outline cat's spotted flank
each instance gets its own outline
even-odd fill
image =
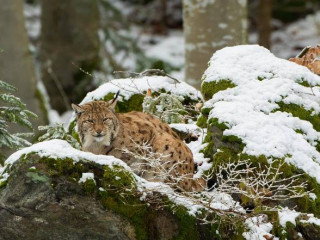
[[[117,113],[114,110],[117,100],[116,98],[109,102],[101,101],[94,101],[80,105],[71,104],[76,113],[77,119],[77,124],[83,151],[91,152],[97,154],[101,154],[112,155],[123,160],[133,169],[135,173],[151,181],[160,181],[169,182],[176,181],[179,176],[184,176],[178,182],[178,186],[187,191],[198,191],[204,189],[206,182],[202,179],[193,180],[193,176],[195,169],[192,152],[171,128],[160,120],[150,115],[141,112]],[[165,179],[161,178],[162,174],[151,169],[142,164],[136,164],[139,160],[134,158],[131,154],[126,153],[121,149],[126,149],[132,151],[137,151],[137,145],[145,143],[151,146],[153,152],[161,154],[161,160],[164,168],[168,173]]]

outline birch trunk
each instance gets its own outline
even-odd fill
[[[199,89],[201,85],[201,77],[204,71],[207,67],[207,63],[214,52],[224,47],[229,46],[244,44],[247,42],[247,0],[183,0],[183,12],[185,45],[185,58],[186,62],[185,67],[186,81],[190,84]]]
[[[38,115],[38,120],[33,122],[37,125],[45,123],[45,119],[44,112],[41,111],[40,104],[40,99],[36,97],[37,86],[37,82],[33,60],[32,55],[29,49],[29,43],[25,26],[25,21],[23,13],[23,1],[19,0],[2,0],[0,8],[0,47],[3,51],[0,55],[0,79],[13,85],[19,90],[14,95],[18,96],[27,106],[27,108]],[[13,129],[19,131],[22,129],[17,126]],[[36,125],[34,129],[37,129]]]

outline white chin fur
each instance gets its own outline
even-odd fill
[[[104,135],[103,137],[94,137],[94,141],[99,142],[103,142],[105,139]]]

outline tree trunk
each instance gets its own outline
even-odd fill
[[[31,52],[29,50],[29,44],[27,34],[25,27],[25,21],[23,13],[23,1],[19,0],[2,0],[0,8],[0,47],[3,51],[0,55],[0,79],[14,85],[18,90],[14,95],[18,96],[27,106],[28,110],[32,111],[38,115],[38,120],[32,122],[37,125],[45,123],[45,115],[42,110],[41,112],[39,95],[37,95],[37,82],[34,65]],[[20,128],[22,127],[15,126],[12,131],[20,131],[27,130]]]
[[[70,108],[70,102],[79,103],[87,92],[94,88],[93,79],[78,68],[80,68],[89,73],[100,68],[99,46],[100,46],[98,35],[99,23],[99,13],[97,0],[71,0],[65,1],[49,0],[41,1],[42,5],[42,9],[41,24],[42,22],[40,57],[42,64],[41,70],[42,74],[42,78],[49,94],[51,106],[61,113]]]
[[[271,45],[270,45],[272,26],[271,27],[272,7],[273,3],[272,5],[273,0],[259,0],[256,13],[257,13],[256,19],[257,23],[257,27],[259,39],[258,41],[259,45],[263,46],[269,49]]]
[[[195,0],[183,0],[183,7],[184,33],[186,43],[185,48],[186,58],[185,70],[187,82],[199,89],[201,85],[201,77],[204,71],[207,67],[207,63],[214,52],[224,47],[229,46],[244,44],[247,42],[247,0],[207,0],[203,1]]]

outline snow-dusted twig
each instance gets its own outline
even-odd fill
[[[305,191],[307,184],[306,182],[299,183],[299,180],[302,174],[294,175],[290,177],[283,177],[283,173],[281,169],[285,163],[277,163],[277,165],[271,164],[264,169],[263,169],[259,163],[258,167],[253,167],[249,161],[240,161],[238,162],[230,162],[225,165],[219,167],[217,172],[212,173],[216,180],[216,182],[211,190],[217,192],[221,192],[231,194],[239,194],[247,197],[255,202],[263,202],[268,200],[275,201],[281,201],[290,199],[303,197],[309,194],[309,192]]]
[[[167,74],[164,70],[156,69],[147,69],[140,73],[139,73],[127,71],[114,71],[115,74],[119,73],[124,74],[126,74],[130,76],[135,78],[147,76],[165,76],[172,79],[173,80],[177,83],[182,83],[179,80]]]
[[[175,173],[179,164],[173,164],[169,169],[167,166],[170,161],[169,156],[154,152],[151,146],[146,141],[141,145],[132,140],[133,146],[129,148],[122,148],[123,153],[135,158],[136,160],[132,167],[137,174],[143,177],[147,177],[149,181],[160,181],[165,182],[175,191],[159,191],[156,187],[153,191],[147,190],[148,194],[143,198],[147,201],[151,201],[151,203],[157,203],[160,208],[162,199],[158,197],[164,194],[168,196],[170,200],[178,202],[182,201],[187,202],[189,206],[197,206],[201,213],[195,216],[204,223],[212,223],[218,220],[212,217],[212,214],[222,217],[226,221],[233,221],[237,220],[242,221],[248,218],[260,215],[253,212],[248,213],[241,207],[240,203],[233,200],[231,194],[237,194],[249,198],[258,206],[262,207],[265,211],[271,211],[277,209],[263,205],[267,201],[280,201],[295,198],[302,198],[310,193],[304,190],[307,184],[299,181],[300,175],[296,175],[289,177],[283,177],[282,167],[284,163],[271,164],[263,168],[259,164],[256,168],[248,161],[230,162],[220,166],[217,170],[203,177],[207,180],[214,178],[216,182],[213,187],[202,192],[193,192],[185,191],[179,187],[179,182],[183,180],[190,179],[190,175],[179,175]]]

